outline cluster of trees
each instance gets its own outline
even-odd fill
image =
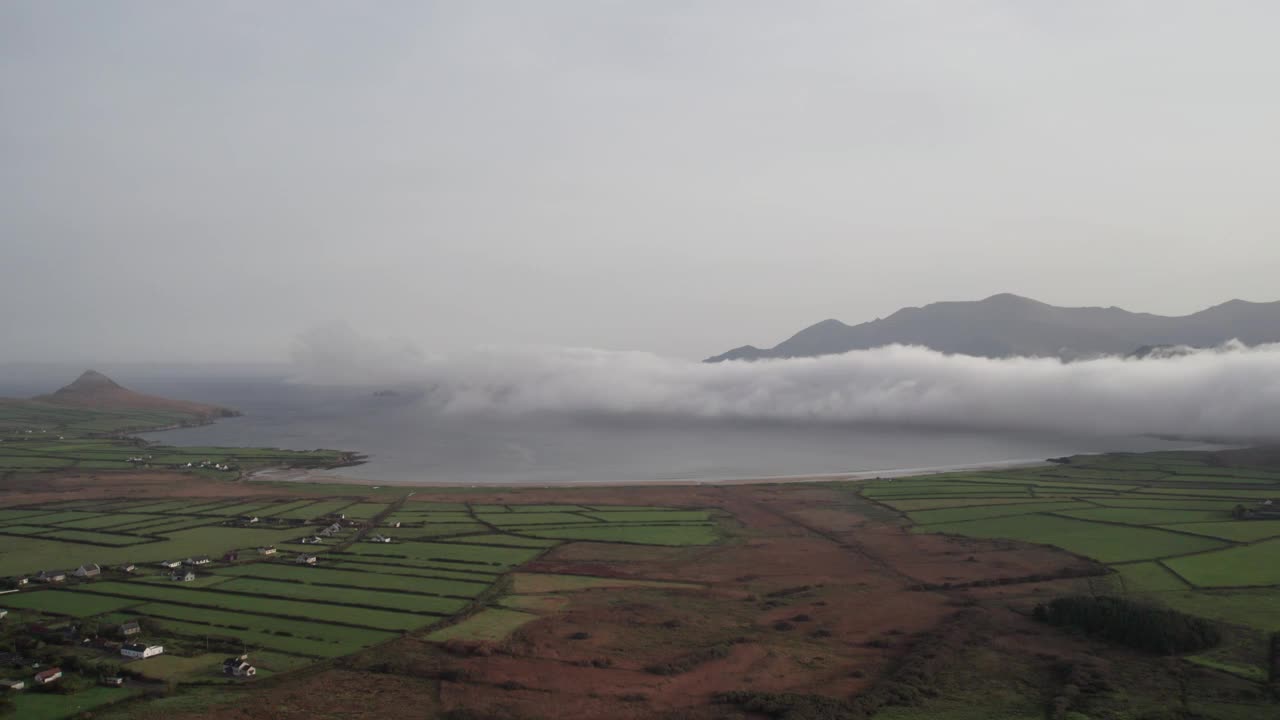
[[[1037,605],[1034,612],[1036,619],[1055,626],[1076,628],[1088,634],[1136,649],[1162,654],[1170,654],[1200,651],[1221,643],[1222,637],[1219,627],[1207,620],[1169,609],[1116,597],[1071,596],[1056,599],[1046,604]]]

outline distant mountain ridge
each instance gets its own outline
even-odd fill
[[[986,357],[1034,356],[1073,359],[1101,355],[1127,355],[1144,346],[1176,346],[1209,347],[1237,339],[1249,345],[1280,341],[1280,302],[1258,303],[1234,300],[1186,316],[1176,317],[1130,312],[1117,307],[1057,307],[1006,292],[977,301],[938,302],[922,307],[906,307],[885,318],[851,326],[832,318],[807,327],[773,348],[761,349],[747,344],[708,359],[703,362],[820,356],[895,344],[922,345],[941,352]]]

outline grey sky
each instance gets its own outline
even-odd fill
[[[810,322],[833,316],[854,323],[937,299],[974,299],[1007,290],[1057,304],[1121,305],[1133,310],[1180,314],[1233,298],[1278,300],[1280,186],[1280,48],[1274,41],[1280,6],[1272,2],[1088,2],[964,0],[857,2],[220,2],[10,2],[0,9],[0,360],[284,360],[293,337],[313,326],[344,322],[369,335],[410,339],[430,353],[489,343],[588,346],[703,357],[743,343],[771,345]]]

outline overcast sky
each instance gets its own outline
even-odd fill
[[[699,358],[745,343],[767,346],[826,316],[859,323],[908,305],[1013,292],[1050,302],[1182,314],[1235,297],[1275,301],[1280,267],[1280,92],[1280,5],[1273,2],[988,0],[780,2],[522,2],[61,2],[8,0],[0,15],[0,361],[284,360],[294,337],[316,326],[344,323],[372,336],[408,339],[430,353],[485,344],[591,346]]]

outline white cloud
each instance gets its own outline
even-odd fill
[[[492,349],[437,359],[349,336],[343,349],[328,348],[314,334],[307,350],[299,350],[299,378],[313,382],[416,382],[433,386],[432,399],[447,413],[515,416],[548,413],[667,416],[695,418],[886,424],[922,427],[1030,430],[1081,433],[1256,437],[1280,435],[1280,344],[1247,348],[1237,344],[1175,356],[1140,360],[1111,357],[1071,363],[1037,358],[993,359],[946,355],[921,347],[893,346],[816,358],[704,364],[643,353],[577,349]]]

